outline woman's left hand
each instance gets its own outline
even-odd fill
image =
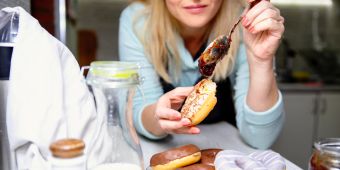
[[[242,21],[242,24],[245,28],[243,32],[244,34],[244,40],[247,48],[248,56],[253,61],[257,63],[272,63],[273,56],[274,56],[279,45],[284,31],[284,18],[280,15],[280,11],[275,7],[269,1],[263,0],[260,2],[247,12],[246,10],[246,14]],[[252,2],[254,0],[248,0],[248,2]]]

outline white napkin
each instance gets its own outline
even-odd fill
[[[216,170],[255,170],[253,169],[260,170],[282,170],[286,169],[285,161],[283,157],[279,154],[273,151],[269,150],[261,151],[257,151],[250,154],[249,155],[238,151],[230,150],[225,150],[220,152],[216,155],[215,162],[214,162]]]
[[[83,139],[86,145],[86,149],[91,148],[95,154],[99,155],[104,148],[98,145],[99,150],[94,149],[93,145],[98,138],[101,122],[97,118],[93,98],[88,89],[81,75],[77,61],[68,49],[39,25],[38,21],[23,9],[19,7],[14,8],[4,8],[2,11],[19,13],[19,28],[12,56],[9,87],[8,92],[6,117],[10,148],[12,156],[15,160],[12,164],[13,169],[34,169],[34,167],[45,167],[47,164],[47,158],[50,154],[49,147],[50,143],[58,139],[63,138],[70,137]]]

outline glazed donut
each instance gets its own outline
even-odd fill
[[[175,169],[189,165],[195,163],[199,161],[201,157],[201,153],[199,148],[192,144],[188,144],[190,145],[186,145],[179,147],[170,149],[166,151],[153,155],[150,160],[150,167],[154,170],[166,170]]]
[[[183,118],[188,118],[191,122],[192,125],[196,125],[198,124],[206,118],[212,109],[213,109],[217,102],[217,98],[215,97],[216,91],[216,84],[212,81],[208,79],[203,79],[198,83],[194,86],[194,90],[189,94],[181,110],[181,114]]]
[[[205,150],[201,150],[201,161],[200,163],[212,166],[214,166],[214,163],[216,155],[221,151],[223,150],[221,149],[203,149]]]
[[[213,166],[208,165],[199,163],[195,164],[194,164],[184,167],[176,169],[178,170],[215,170],[215,167]]]

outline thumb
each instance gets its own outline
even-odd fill
[[[189,95],[194,89],[194,87],[192,86],[190,87],[178,87],[171,91],[170,90],[170,95],[174,97],[174,96],[179,97],[185,97]]]

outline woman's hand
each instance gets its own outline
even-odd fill
[[[179,111],[177,111],[182,105],[186,98],[190,93],[193,89],[193,87],[179,87],[163,95],[158,101],[156,105],[155,112],[155,118],[159,124],[159,126],[163,131],[167,133],[186,134],[196,134],[200,132],[198,128],[194,126],[191,126],[191,123],[189,119],[185,118],[181,118],[181,115]]]
[[[284,31],[284,18],[280,15],[280,11],[276,8],[269,1],[263,0],[248,11],[244,11],[247,13],[243,19],[242,24],[245,28],[243,32],[244,34],[244,38],[247,49],[248,56],[251,62],[260,63],[272,63],[272,60],[280,43],[280,40]],[[248,0],[248,2],[252,2],[254,0]]]

